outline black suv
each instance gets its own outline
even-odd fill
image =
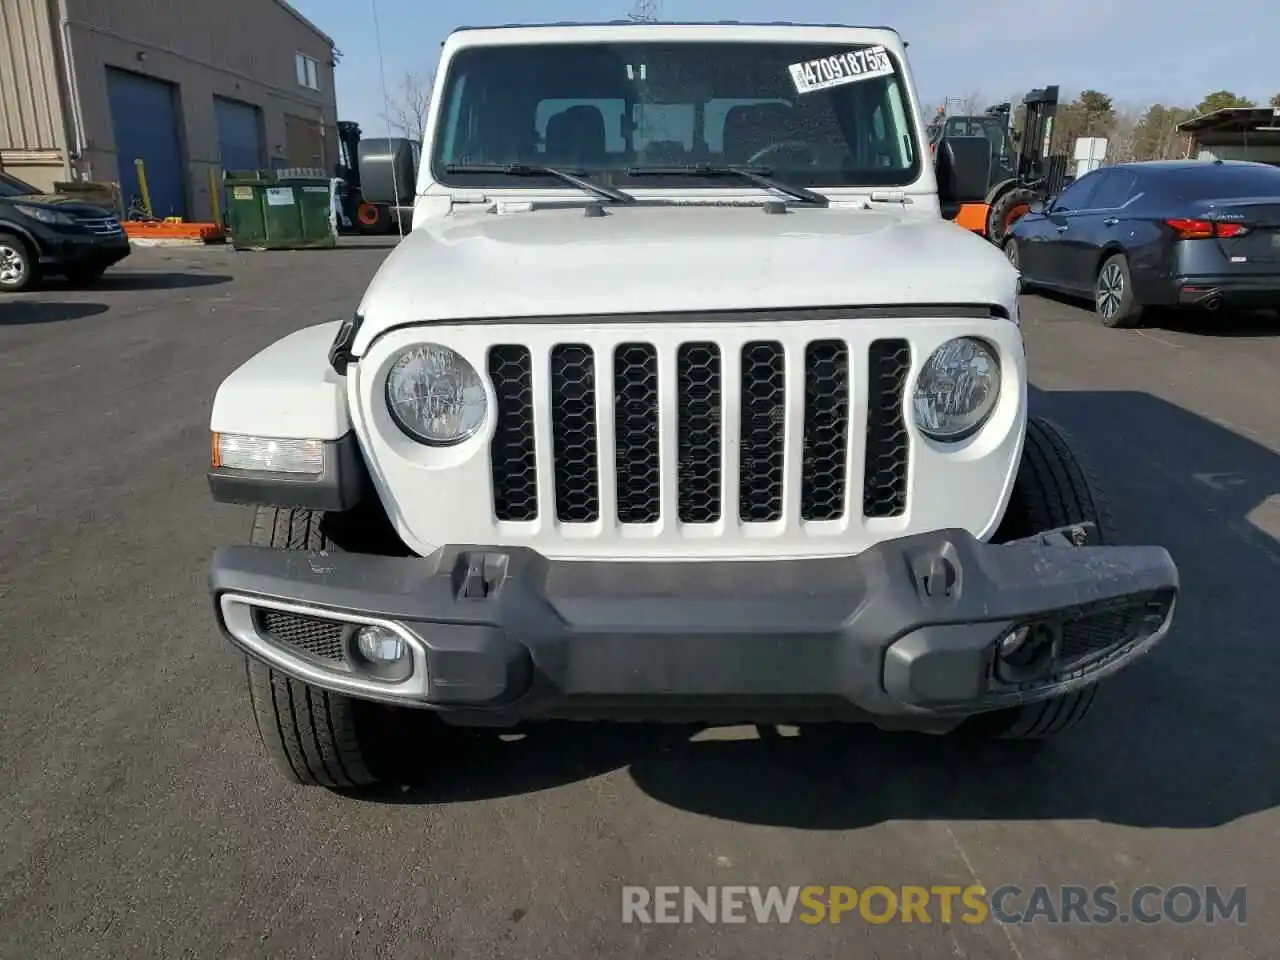
[[[129,240],[118,218],[102,208],[73,198],[42,194],[38,189],[7,174],[0,173],[0,292],[19,291],[33,287],[44,273],[61,274],[74,283],[87,283],[97,279],[108,268],[130,254]]]

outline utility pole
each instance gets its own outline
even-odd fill
[[[659,17],[661,5],[660,0],[637,0],[627,18],[635,22],[657,22]]]

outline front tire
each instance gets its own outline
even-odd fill
[[[295,784],[340,788],[369,786],[379,779],[370,769],[366,747],[372,716],[371,706],[350,697],[325,691],[291,678],[246,655],[247,686],[257,728],[265,750],[282,775]],[[324,531],[324,513],[300,509],[261,507],[256,509],[250,544],[288,550],[337,552],[341,549]]]
[[[1113,254],[1101,264],[1095,281],[1094,294],[1095,311],[1104,325],[1110,328],[1133,328],[1141,323],[1143,309],[1134,296],[1127,258],[1122,254]]]
[[[39,278],[38,262],[33,252],[24,240],[13,234],[0,232],[0,292],[19,292],[33,288],[38,284]]]
[[[1051,422],[1034,416],[1028,420],[1023,454],[1011,501],[996,541],[1008,541],[1066,526],[1092,522],[1096,527],[1098,543],[1106,545],[1118,542],[1112,514],[1091,467],[1072,450],[1067,435]],[[1069,731],[1081,723],[1092,708],[1099,688],[1095,684],[1053,699],[978,715],[969,721],[970,728],[984,735],[1007,740],[1040,740]]]
[[[1037,197],[1035,193],[1025,188],[1014,187],[1005,191],[990,205],[987,223],[987,235],[991,242],[998,246],[1002,246],[1010,231],[1019,219],[1030,211],[1030,206]]]
[[[1031,292],[1032,285],[1027,279],[1022,269],[1019,249],[1015,238],[1010,237],[1005,240],[1003,247],[1006,258],[1014,269],[1019,271],[1019,292]]]

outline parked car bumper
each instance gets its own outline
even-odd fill
[[[450,723],[503,726],[540,718],[769,721],[864,718],[883,726],[949,729],[969,714],[1041,700],[1094,683],[1148,652],[1168,631],[1179,586],[1176,567],[1163,547],[1077,546],[1062,532],[1000,546],[984,544],[963,531],[945,530],[882,543],[855,557],[777,562],[591,562],[550,560],[526,548],[446,547],[426,559],[298,552],[246,546],[223,548],[214,557],[210,582],[217,620],[227,638],[250,655],[315,687],[368,699],[436,710]],[[406,658],[397,666],[373,666],[359,654],[357,631],[371,624],[391,631],[403,641]],[[996,654],[999,641],[1022,628],[1046,643],[1041,659],[1019,669]],[[1076,544],[1090,528],[1073,529]]]
[[[94,267],[107,268],[130,256],[131,247],[127,236],[106,239],[90,235],[54,234],[42,241],[40,263],[47,270],[53,272],[76,267]]]
[[[1280,272],[1268,275],[1236,276],[1191,276],[1178,278],[1175,282],[1175,301],[1178,306],[1209,309],[1256,309],[1280,306]]]

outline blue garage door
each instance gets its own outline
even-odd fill
[[[235,101],[215,97],[214,101],[217,124],[221,167],[225,171],[260,169],[264,166],[261,131],[260,112],[257,107]]]
[[[135,198],[141,203],[141,191],[135,161],[140,158],[143,162],[154,214],[159,217],[186,216],[186,188],[179,133],[176,89],[171,84],[148,77],[107,67],[107,85],[114,130],[121,188],[126,206]]]
[[[222,172],[262,169],[266,164],[263,157],[262,128],[259,109],[251,105],[214,96],[214,105],[217,124],[219,148],[219,162]],[[228,202],[227,191],[223,189],[222,208],[225,219]]]

